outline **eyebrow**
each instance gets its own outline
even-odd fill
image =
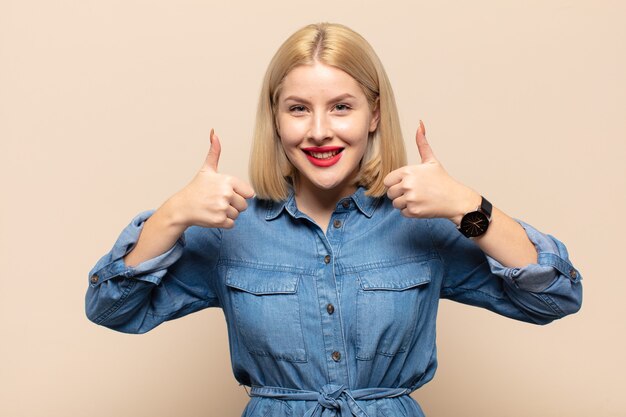
[[[357,98],[348,93],[344,93],[329,100],[328,102],[335,102],[350,98],[352,99],[356,99]],[[282,101],[284,102],[290,100],[296,101],[298,102],[302,102],[306,104],[310,104],[310,102],[306,99],[293,95],[289,95],[291,96],[285,97]]]

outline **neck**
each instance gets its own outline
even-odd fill
[[[337,204],[341,199],[353,194],[356,190],[357,186],[339,187],[329,190],[323,190],[310,187],[302,186],[302,184],[298,184],[295,189],[295,197],[298,208],[298,210],[306,214],[315,221],[324,231]]]

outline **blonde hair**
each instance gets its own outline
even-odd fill
[[[359,83],[366,97],[371,111],[379,105],[380,119],[376,130],[369,135],[367,148],[362,160],[356,183],[366,188],[369,196],[382,196],[386,192],[383,180],[388,173],[406,164],[406,155],[395,100],[391,86],[382,64],[371,46],[362,36],[345,26],[331,23],[310,24],[297,31],[282,44],[270,62],[264,78],[257,111],[249,169],[251,182],[258,198],[277,201],[286,199],[291,185],[295,183],[297,172],[285,154],[276,127],[276,108],[284,77],[295,67],[318,62],[335,67],[347,73]]]

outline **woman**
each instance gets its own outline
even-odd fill
[[[478,306],[515,319],[543,324],[579,310],[581,301],[580,277],[561,242],[505,215],[475,191],[450,177],[434,156],[421,121],[415,138],[422,164],[407,167],[393,94],[382,66],[369,44],[354,31],[337,24],[310,25],[294,33],[280,48],[267,69],[259,103],[250,168],[252,184],[218,173],[220,141],[211,131],[211,146],[204,165],[192,181],[155,211],[139,214],[124,231],[110,252],[91,270],[86,309],[90,320],[120,331],[140,334],[162,323],[208,307],[222,307],[226,317],[235,379],[253,388],[244,416],[424,416],[420,408],[408,394],[430,380],[436,369],[435,328],[438,299],[447,298]]]

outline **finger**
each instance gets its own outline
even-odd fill
[[[230,219],[234,220],[239,216],[239,212],[236,208],[232,206],[228,206],[228,207],[226,210],[226,215],[228,219]]]
[[[402,215],[405,217],[409,218],[413,218],[415,217],[410,211],[408,207],[406,207],[400,210]]]
[[[425,128],[423,123],[420,119],[420,124],[417,131],[416,136],[416,142],[422,163],[428,162],[432,161],[436,159],[432,150],[425,136]]]
[[[227,218],[223,223],[221,226],[221,228],[228,229],[230,229],[234,227],[234,220]]]
[[[214,134],[214,129],[211,129],[210,137],[210,141],[211,145],[208,153],[205,160],[203,167],[210,169],[217,172],[218,166],[221,150],[221,145],[219,139],[215,133]]]
[[[240,212],[241,212],[247,209],[248,205],[244,197],[243,197],[239,194],[235,192],[232,196],[229,201],[231,206],[233,207]]]
[[[404,175],[401,171],[401,169],[398,169],[391,172],[384,178],[383,183],[386,187],[391,187],[396,184],[400,182],[403,179]]]
[[[237,178],[236,177],[233,181],[233,188],[235,192],[244,198],[252,198],[254,195],[254,189],[246,182]]]
[[[407,206],[407,202],[405,196],[401,196],[399,197],[394,199],[392,203],[393,207],[399,210],[402,210],[406,208]]]
[[[393,200],[403,195],[404,193],[404,188],[401,183],[398,183],[388,188],[387,193],[387,197],[388,195],[389,199]]]

